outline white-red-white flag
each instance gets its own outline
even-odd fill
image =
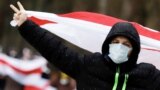
[[[0,75],[5,76],[7,76],[11,78],[17,82],[18,83],[22,85],[24,85],[24,90],[56,90],[56,89],[50,86],[50,84],[49,80],[42,78],[43,69],[46,65],[47,63],[45,59],[41,57],[31,60],[21,60],[10,57],[4,54],[0,53]]]
[[[121,21],[126,22],[123,20],[119,19],[109,16],[96,13],[86,12],[76,12],[59,15],[58,15],[51,13],[41,12],[31,11],[27,11],[28,17],[38,24],[40,26],[57,35],[74,44],[78,46],[91,52],[101,52],[101,48],[102,44],[108,33],[113,25],[114,24]],[[141,43],[142,48],[138,59],[139,62],[146,62],[154,64],[158,68],[160,69],[160,65],[159,67],[160,61],[160,32],[157,31],[143,26],[137,23],[133,22],[132,21],[133,24],[137,29],[140,35]]]

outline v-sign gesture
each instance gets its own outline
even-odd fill
[[[21,26],[27,19],[27,15],[25,9],[24,9],[22,4],[18,1],[17,4],[19,8],[17,8],[13,5],[12,4],[10,5],[11,9],[15,12],[13,16],[13,18],[17,23],[18,26]]]

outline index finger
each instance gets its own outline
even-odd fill
[[[12,10],[16,13],[20,12],[19,11],[15,6],[11,4],[10,6]]]
[[[20,10],[20,11],[24,11],[25,10],[22,4],[18,1],[17,3]]]

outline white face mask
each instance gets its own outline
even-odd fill
[[[128,61],[128,55],[130,50],[132,50],[132,48],[130,48],[122,44],[109,44],[109,55],[108,55],[112,60],[114,63],[118,64]]]

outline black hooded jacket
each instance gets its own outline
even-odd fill
[[[137,31],[132,24],[124,22],[118,22],[120,23],[116,23],[111,29],[111,30],[107,36],[103,44],[102,49],[102,53],[105,58],[105,55],[107,55],[106,58],[108,58],[109,50],[109,45],[114,37],[119,36],[123,36],[127,37],[130,41],[133,47],[132,52],[129,58],[128,62],[124,63],[120,65],[121,67],[121,72],[125,71],[123,72],[125,72],[129,71],[135,67],[137,60],[140,50],[140,39]],[[110,64],[112,67],[112,69],[116,69],[114,68],[117,67],[117,64],[113,63],[112,60],[108,59],[106,59],[110,61],[107,61],[111,63]]]
[[[138,34],[136,30],[132,24],[123,22],[115,24],[110,32],[107,37],[102,47],[102,54],[100,53],[81,54],[70,48],[69,48],[64,44],[63,43],[59,37],[53,34],[48,31],[41,28],[30,20],[28,20],[22,24],[19,28],[19,31],[23,38],[29,42],[32,46],[38,50],[41,54],[43,56],[52,64],[67,74],[75,79],[77,83],[77,90],[123,90],[136,90],[160,90],[160,71],[156,69],[153,65],[144,63],[138,64],[136,64],[139,52],[140,52],[140,42]],[[128,61],[120,65],[117,65],[113,63],[111,59],[107,56],[109,47],[108,46],[112,39],[118,35],[122,35],[128,38],[131,42],[133,47],[133,51]],[[117,67],[120,67],[120,69],[117,74]]]

